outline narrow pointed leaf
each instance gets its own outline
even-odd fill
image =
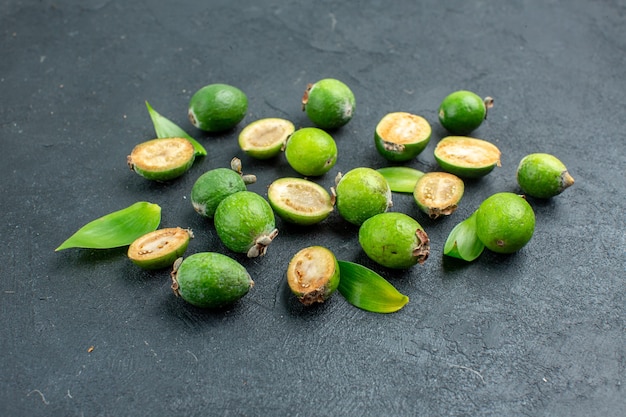
[[[407,167],[385,167],[376,170],[384,176],[389,185],[392,192],[413,193],[417,181],[425,174],[421,171]]]
[[[484,250],[484,245],[477,236],[475,220],[476,211],[470,217],[456,225],[452,230],[449,235],[444,246],[444,255],[450,256],[470,262],[476,259]]]
[[[391,313],[399,310],[410,301],[408,296],[402,294],[391,284],[381,276],[368,268],[356,263],[345,261],[338,261],[340,269],[340,281],[338,289],[347,301],[353,305],[364,310],[377,313]]]
[[[156,204],[145,202],[138,202],[126,208],[113,212],[88,223],[76,232],[58,247],[55,251],[71,248],[78,248],[107,249],[129,245],[138,238],[157,229],[161,219],[161,208]]]
[[[180,137],[189,140],[194,146],[196,156],[207,156],[207,151],[201,144],[173,122],[160,114],[146,101],[146,105],[155,129],[156,134],[158,138],[165,138]]]

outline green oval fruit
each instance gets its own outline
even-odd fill
[[[295,130],[293,123],[287,120],[279,118],[266,118],[251,123],[244,128],[239,135],[238,142],[241,149],[248,155],[257,159],[269,159],[279,154],[288,139]]]
[[[474,93],[466,90],[461,90],[452,93],[444,98],[439,108],[438,115],[441,125],[454,135],[466,135],[480,126],[487,115],[487,110],[493,106],[493,99],[489,97],[482,99]]]
[[[204,86],[194,93],[190,100],[188,111],[188,117],[192,124],[199,129],[209,132],[219,132],[231,129],[237,125],[245,116],[248,106],[248,100],[246,95],[239,89],[230,85],[217,83]]]
[[[337,210],[342,217],[349,222],[356,225],[361,225],[364,221],[373,216],[387,211],[392,205],[392,197],[391,190],[388,183],[382,174],[373,169],[365,167],[359,167],[349,171],[344,175],[340,176],[335,189]]]
[[[470,178],[478,178],[486,175],[492,171],[496,166],[500,166],[500,150],[494,145],[489,142],[475,138],[460,136],[449,136],[442,139],[437,145],[434,151],[434,156],[439,165],[446,171],[461,177]]]
[[[464,192],[464,183],[460,178],[452,174],[443,172],[431,172],[425,174],[417,181],[413,196],[420,210],[429,215],[430,218],[435,219],[443,215],[450,215],[456,210]]]
[[[338,80],[329,78],[321,80],[313,84],[308,85],[303,97],[302,102],[303,109],[306,113],[309,119],[319,127],[323,129],[334,129],[343,126],[349,122],[353,116],[355,109],[355,98],[353,93],[347,85]]]
[[[552,155],[544,153],[535,153],[526,156],[521,160],[517,170],[517,182],[524,193],[530,196],[538,198],[550,198],[560,194],[567,188],[574,184],[574,179],[569,173],[565,165],[559,159]]]
[[[290,166],[297,172],[306,176],[320,176],[326,173],[335,165],[337,158],[337,147],[335,142],[331,135],[324,131],[317,128],[309,127],[299,129],[293,133],[287,142],[285,148],[285,156]]]
[[[172,288],[175,294],[194,306],[205,308],[222,308],[232,304],[247,294],[254,284],[250,276],[244,267],[233,259],[222,254],[210,252],[203,252],[194,254],[184,259],[180,258],[179,264],[175,265],[172,274]]]
[[[407,161],[414,158],[425,149],[430,140],[431,134],[431,127],[427,120],[420,116],[404,112],[394,112],[386,115],[382,118],[376,127],[374,138],[375,144],[379,153],[388,160],[393,161]]]
[[[487,248],[497,253],[512,253],[517,251],[527,244],[533,235],[535,226],[535,216],[532,208],[523,197],[513,193],[503,192],[492,195],[482,202],[476,213],[475,223],[477,236]]]
[[[164,138],[150,140],[137,145],[127,157],[127,163],[131,170],[143,177],[147,179],[159,181],[166,181],[179,177],[189,170],[193,163],[195,158],[195,150],[191,142],[184,138]]]
[[[142,268],[147,269],[160,269],[172,266],[176,260],[184,254],[193,235],[190,230],[178,227],[170,228],[160,229],[138,238],[129,246],[127,255],[132,262]]]
[[[318,223],[327,218],[333,209],[333,203],[329,194],[323,187],[309,180],[296,178],[280,178],[271,183],[268,189],[268,199],[270,204],[278,216],[288,222],[301,225],[310,225]]]
[[[404,213],[390,212],[376,215],[363,222],[359,230],[359,242],[362,248],[369,258],[381,265],[390,268],[404,269],[423,262],[428,258],[430,249],[429,239],[426,233],[418,222]]]
[[[289,287],[293,293],[301,303],[308,306],[317,303],[321,303],[327,300],[335,291],[338,288],[340,280],[340,270],[336,257],[329,249],[319,246],[311,246],[301,250],[293,256],[288,266],[287,273],[287,279]]]
[[[240,191],[226,197],[217,207],[214,217],[214,225],[219,238],[226,247],[237,253],[247,253],[247,257],[255,257],[264,255],[268,246],[279,232],[275,227],[275,219],[273,211],[269,203],[260,195],[250,191]]]

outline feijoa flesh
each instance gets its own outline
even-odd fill
[[[420,210],[427,214],[430,218],[434,219],[451,214],[456,210],[464,192],[464,183],[460,178],[453,174],[442,172],[430,172],[423,175],[417,182],[413,194],[415,200]]]
[[[317,303],[321,303],[325,301],[334,293],[338,286],[340,281],[340,269],[335,255],[327,248],[320,246],[313,246],[302,249],[293,256],[288,266],[287,273],[287,279],[289,287],[293,293],[301,303],[308,306]]]
[[[269,159],[279,154],[285,145],[287,140],[295,130],[293,123],[288,120],[280,118],[268,118],[255,121],[247,125],[240,133],[238,137],[238,142],[241,149],[248,155],[257,159]]]
[[[188,140],[184,138],[160,138],[147,141],[140,144],[135,147],[127,158],[127,163],[131,170],[143,177],[151,180],[162,181],[170,180],[178,177],[185,173],[193,164],[195,157],[195,150],[193,144]]]
[[[430,140],[431,134],[431,127],[427,120],[420,116],[405,112],[394,112],[386,115],[382,118],[376,127],[374,137],[375,145],[379,153],[388,160],[393,161],[407,161],[414,158],[425,149]]]
[[[127,255],[132,262],[142,268],[147,269],[160,269],[172,266],[176,260],[183,255],[187,248],[190,240],[193,236],[191,230],[178,227],[160,229],[145,235],[137,239],[129,246]]]
[[[423,264],[430,254],[430,242],[427,234],[419,223],[411,217],[403,213],[397,212],[386,212],[374,216],[366,220],[359,229],[358,239],[361,246],[368,257],[379,264],[388,268],[405,269],[418,263]]]
[[[252,279],[244,266],[228,256],[213,252],[200,252],[177,260],[171,273],[172,287],[175,294],[194,306],[204,308],[221,308],[229,306],[247,294],[254,284]]]
[[[310,225],[318,223],[327,218],[334,208],[331,196],[323,187],[314,182],[304,179],[287,177],[278,179],[271,183],[268,189],[268,200],[277,215],[287,222],[302,225]]]
[[[384,176],[379,172],[371,168],[365,167],[358,167],[348,171],[345,175],[339,174],[336,180],[336,186],[334,190],[336,207],[340,215],[349,222],[356,225],[360,225],[366,220],[374,215],[386,212],[392,205],[392,194],[388,183]]]
[[[434,151],[434,156],[439,165],[446,171],[461,177],[468,178],[478,178],[486,175],[492,171],[496,166],[500,166],[501,151],[491,143],[481,139],[462,136],[449,136],[440,140]]]
[[[251,191],[240,191],[226,197],[218,206],[214,215],[214,225],[219,238],[226,247],[237,253],[246,253],[249,258],[265,255],[268,246],[277,235],[278,231],[275,226],[275,220],[274,213],[269,203],[260,195]]]
[[[525,156],[520,162],[517,169],[517,181],[522,191],[528,196],[547,199],[561,194],[567,188],[574,184],[574,180],[563,163],[553,155],[545,153],[535,153]]]

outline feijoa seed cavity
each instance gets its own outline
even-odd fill
[[[190,240],[193,236],[191,230],[178,227],[157,230],[141,237],[136,240],[129,246],[127,255],[132,262],[142,268],[147,269],[160,269],[173,266],[175,260],[183,255],[187,248]]]
[[[305,305],[311,305],[315,303],[321,303],[327,300],[335,291],[339,285],[340,279],[340,270],[336,257],[329,249],[319,246],[312,246],[301,250],[293,256],[288,266],[287,273],[287,279],[290,289],[300,302]]]

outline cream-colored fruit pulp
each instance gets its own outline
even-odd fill
[[[381,139],[385,141],[397,144],[407,144],[419,142],[430,136],[431,130],[429,123],[422,117],[408,113],[401,112],[387,114],[379,123],[376,130]]]
[[[499,150],[495,145],[480,139],[461,137],[455,137],[453,138],[444,138],[437,147],[436,152],[440,158],[453,165],[463,167],[476,167],[487,166],[495,164],[500,165],[500,158],[501,154]]]

